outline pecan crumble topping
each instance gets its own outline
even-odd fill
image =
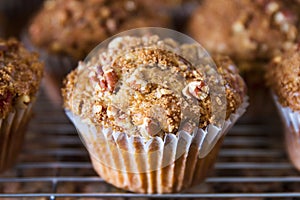
[[[267,83],[271,88],[278,98],[278,102],[279,101],[283,107],[289,107],[295,111],[300,111],[300,97],[299,99],[300,91],[300,83],[299,79],[300,73],[300,53],[299,49],[296,45],[294,48],[279,55],[274,57],[270,62],[267,69],[266,77]]]
[[[69,74],[65,81],[65,86],[62,91],[64,96],[65,108],[93,123],[108,127],[134,135],[141,135],[147,138],[158,136],[163,137],[165,133],[176,133],[181,125],[187,132],[190,125],[204,128],[215,120],[216,116],[212,116],[211,107],[210,89],[207,82],[205,73],[209,66],[197,68],[186,59],[195,46],[186,44],[178,44],[174,41],[169,39],[162,40],[157,35],[141,37],[117,37],[109,44],[107,49],[86,63],[80,62],[78,68]],[[226,104],[226,120],[241,104],[246,91],[245,85],[236,68],[228,57],[216,56],[217,71],[223,78],[227,104],[220,99],[215,100],[221,105]]]
[[[14,106],[21,106],[24,104],[28,104],[36,93],[39,87],[43,72],[43,64],[39,62],[38,57],[36,54],[28,52],[18,41],[14,39],[4,40],[0,39],[0,117],[3,118],[9,113]]]

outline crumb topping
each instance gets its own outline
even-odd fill
[[[167,27],[170,23],[169,18],[159,13],[154,13],[154,11],[145,6],[138,0],[119,0],[115,1],[109,0],[47,0],[43,7],[33,20],[29,28],[29,37],[35,46],[46,49],[51,53],[67,54],[77,60],[83,59],[95,46],[110,36],[114,35],[119,32],[133,28],[151,26]]]
[[[225,54],[237,59],[253,60],[258,58],[263,59],[269,59],[281,52],[280,50],[290,48],[297,38],[298,33],[297,28],[299,22],[295,3],[289,1],[271,0],[234,0],[228,1],[218,0],[216,1],[204,0],[202,4],[194,13],[191,18],[189,25],[189,33],[195,38],[206,48],[211,52]]]
[[[4,40],[0,39],[0,117],[3,118],[10,112],[13,106],[18,106],[24,104],[28,104],[36,93],[39,87],[39,84],[42,77],[43,68],[43,64],[38,61],[38,57],[36,54],[28,52],[19,42],[14,39]]]
[[[296,47],[275,57],[271,60],[268,66],[266,76],[267,83],[278,98],[278,100],[283,107],[289,107],[295,111],[300,111],[300,70],[300,52],[298,47]]]
[[[193,52],[194,45],[181,45],[170,39],[161,40],[158,36],[148,36],[146,37],[120,37],[115,39],[108,45],[108,49],[102,53],[96,58],[87,63],[80,62],[78,68],[69,74],[65,81],[63,92],[65,108],[70,110],[75,114],[86,117],[91,123],[100,124],[106,127],[111,127],[115,130],[135,135],[141,135],[147,138],[158,136],[163,137],[165,133],[175,133],[181,128],[189,132],[191,127],[196,126],[204,128],[215,121],[217,116],[213,116],[211,108],[212,102],[210,95],[210,89],[206,77],[208,66],[197,68],[186,58]],[[226,120],[241,105],[246,91],[245,85],[235,66],[228,57],[216,56],[217,70],[223,78],[227,103],[226,111]],[[216,102],[221,105],[225,104],[220,97]],[[83,93],[81,88],[86,88]],[[89,97],[84,96],[89,93]]]

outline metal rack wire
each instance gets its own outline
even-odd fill
[[[149,195],[128,193],[105,183],[93,170],[87,153],[78,136],[76,131],[67,119],[61,109],[51,107],[46,97],[42,94],[35,108],[35,115],[29,126],[24,148],[18,162],[14,168],[0,175],[0,197],[4,198],[45,199],[83,199],[87,198],[118,199],[145,199],[149,198],[196,199],[204,198],[215,199],[225,198],[232,199],[248,198],[253,199],[266,199],[281,198],[293,199],[300,198],[300,173],[295,170],[288,160],[284,150],[281,133],[280,123],[272,123],[272,125],[265,123],[248,123],[241,121],[230,131],[225,140],[214,170],[204,183],[179,194]]]

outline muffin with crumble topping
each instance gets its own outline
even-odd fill
[[[291,161],[298,170],[300,170],[300,100],[299,96],[300,88],[299,82],[300,70],[300,53],[299,46],[295,44],[295,47],[273,58],[271,62],[269,63],[266,78],[268,85],[271,89],[276,105],[281,116],[283,122],[285,126],[285,140],[287,151]]]
[[[45,86],[51,97],[54,103],[61,103],[60,89],[62,84],[62,81],[66,74],[76,67],[78,61],[84,58],[95,46],[109,37],[121,31],[133,28],[149,26],[154,26],[169,27],[171,23],[167,15],[153,11],[137,0],[118,0],[114,1],[108,0],[87,0],[83,1],[77,0],[47,0],[42,8],[32,20],[28,28],[27,34],[24,34],[23,41],[29,48],[34,49],[41,53],[42,60],[45,60],[46,68],[45,78],[46,82]]]
[[[246,87],[235,66],[228,57],[220,56],[215,57],[216,66],[201,52],[197,48],[196,43],[179,43],[172,39],[149,34],[142,36],[118,36],[108,42],[106,47],[94,52],[94,56],[84,62],[80,62],[77,68],[67,76],[63,90],[64,104],[67,114],[74,124],[89,151],[93,166],[97,173],[108,182],[120,188],[139,193],[167,193],[178,192],[202,181],[212,167],[225,134],[244,111],[247,104]]]
[[[35,101],[43,72],[43,64],[39,62],[38,57],[36,54],[28,52],[19,42],[14,39],[4,40],[0,39],[0,123],[0,172],[1,172],[13,165],[21,149],[25,131],[24,130],[27,123],[30,117],[32,106]]]
[[[234,0],[230,1],[214,0],[203,0],[201,4],[193,13],[188,24],[188,30],[189,34],[202,44],[210,53],[219,53],[229,55],[237,64],[249,88],[250,106],[247,114],[251,119],[267,120],[269,115],[272,115],[275,107],[272,106],[272,100],[266,101],[269,97],[265,83],[264,76],[268,62],[273,57],[290,48],[299,36],[298,28],[299,20],[299,5],[292,1],[270,0]]]
[[[297,28],[297,23],[299,23],[298,15],[294,9],[296,5],[290,2],[289,3],[278,0],[265,1],[257,0],[235,0],[231,1],[213,0],[204,0],[201,5],[195,11],[192,16],[189,23],[189,33],[208,50],[213,53],[220,53],[228,55],[237,60],[244,60],[269,59],[278,54],[281,49],[287,49],[291,47],[297,38],[298,33]]]

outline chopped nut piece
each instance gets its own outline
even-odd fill
[[[245,28],[243,24],[244,23],[242,23],[239,21],[238,21],[234,23],[232,27],[232,28],[235,33],[239,33],[245,30]]]
[[[171,90],[166,89],[162,88],[163,89],[157,90],[156,94],[157,98],[160,98],[164,95],[169,95],[173,93]]]
[[[104,75],[105,79],[107,83],[108,90],[111,92],[114,90],[115,86],[118,81],[118,78],[115,72],[111,69],[111,70],[105,72]],[[100,83],[101,85],[101,82]]]
[[[159,122],[153,119],[148,118],[144,118],[144,122],[143,126],[144,126],[146,131],[149,136],[154,137],[158,135],[159,135],[159,134],[162,129],[161,130]]]
[[[183,90],[183,94],[188,97],[192,96],[199,100],[203,100],[207,97],[209,93],[209,89],[207,85],[202,81],[192,81],[194,82],[190,82]]]
[[[94,105],[93,108],[93,112],[96,113],[100,113],[102,110],[102,106],[100,105]]]
[[[222,101],[221,101],[220,97],[216,97],[216,101],[218,105],[222,105]]]
[[[272,14],[277,11],[280,7],[278,3],[276,2],[272,2],[268,3],[266,7],[266,11],[268,14]]]

